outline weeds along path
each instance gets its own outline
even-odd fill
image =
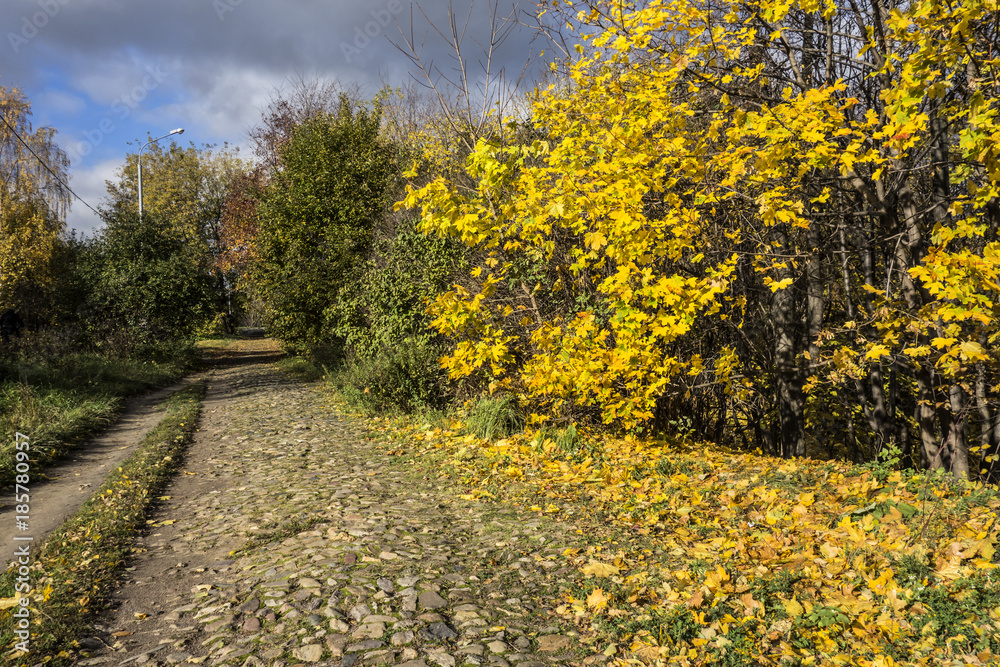
[[[78,665],[118,665],[223,664],[255,667],[297,664],[438,666],[473,665],[532,667],[551,664],[585,665],[599,660],[582,649],[574,631],[548,612],[564,572],[557,556],[578,537],[569,525],[457,498],[445,483],[371,445],[362,424],[339,413],[319,386],[300,383],[268,364],[257,361],[218,366],[211,375],[199,430],[147,533],[136,545],[133,564],[115,596],[114,611],[104,614],[94,636],[82,638],[73,658]]]
[[[44,475],[33,475],[30,484],[30,535],[38,545],[54,530],[77,511],[100,487],[109,473],[129,457],[149,431],[161,421],[165,412],[157,407],[167,396],[197,379],[190,377],[171,386],[131,399],[117,422],[100,435],[90,439],[69,452],[64,459],[45,468]],[[7,568],[15,549],[15,496],[13,487],[8,487],[0,497],[0,542],[4,550],[3,569]]]

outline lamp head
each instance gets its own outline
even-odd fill
[[[183,134],[184,132],[184,128],[179,128],[170,132],[168,136],[170,135],[177,134]]]

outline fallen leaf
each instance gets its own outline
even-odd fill
[[[701,606],[704,601],[703,592],[700,588],[695,594],[690,597],[686,604],[687,607],[691,609],[695,609]]]
[[[20,600],[20,596],[16,596],[11,598],[4,598],[0,599],[0,610],[9,609],[19,604]]]
[[[595,611],[599,611],[607,607],[609,599],[601,588],[597,588],[588,596],[586,601],[587,607]]]
[[[591,575],[599,577],[608,577],[620,574],[620,569],[612,565],[592,560],[580,570],[586,575]]]
[[[801,604],[796,600],[781,601],[787,614],[792,617],[796,617],[801,616],[804,610]]]

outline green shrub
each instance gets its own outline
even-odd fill
[[[476,401],[469,412],[466,421],[467,430],[478,437],[488,440],[507,437],[523,430],[526,424],[526,419],[522,409],[515,397],[508,395],[494,397],[485,396]]]
[[[441,368],[438,360],[441,353],[434,344],[417,339],[407,338],[395,347],[373,358],[352,357],[330,378],[350,404],[367,412],[401,411],[406,412],[429,409],[440,409],[446,405],[451,395],[451,388],[446,372]]]

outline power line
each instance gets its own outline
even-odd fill
[[[98,216],[103,218],[100,212],[93,207],[85,200],[81,197],[69,186],[68,182],[64,181],[46,162],[42,160],[29,144],[22,138],[14,127],[10,124],[5,115],[0,114],[0,118],[2,118],[4,123],[12,133],[47,171],[64,187],[77,199]]]

